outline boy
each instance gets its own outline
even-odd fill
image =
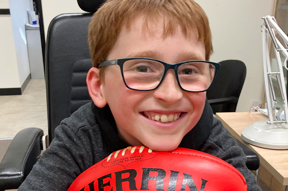
[[[212,49],[211,34],[207,17],[201,7],[192,0],[108,0],[94,15],[89,27],[89,43],[93,66],[87,74],[87,85],[93,102],[83,106],[69,118],[64,120],[57,128],[55,138],[19,189],[20,190],[66,190],[76,177],[84,171],[107,156],[112,152],[130,145],[144,145],[153,150],[162,151],[171,151],[179,146],[203,151],[221,158],[234,166],[245,176],[248,186],[248,190],[256,191],[261,189],[256,185],[254,175],[248,170],[245,164],[245,155],[219,121],[215,119],[209,106],[206,102],[206,91],[212,82],[219,64],[208,62]]]

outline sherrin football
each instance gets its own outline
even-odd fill
[[[247,191],[247,187],[245,179],[239,171],[231,165],[224,161],[214,156],[199,151],[182,148],[178,148],[170,152],[161,152],[153,151],[143,146],[135,146],[114,152],[109,156],[91,167],[78,176],[70,186],[68,191],[124,191],[137,190],[170,191]]]

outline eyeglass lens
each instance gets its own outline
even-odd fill
[[[123,67],[123,76],[127,86],[133,89],[140,90],[147,90],[156,88],[162,80],[165,70],[165,66],[160,62],[152,60],[140,59],[136,59],[132,60],[128,60],[124,62]],[[215,68],[212,64],[205,62],[188,62],[180,65],[177,69],[176,75],[178,76],[178,80],[180,85],[184,90],[191,91],[202,91],[207,89],[211,84],[214,77],[215,72]]]

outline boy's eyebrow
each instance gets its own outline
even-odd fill
[[[158,53],[154,51],[142,51],[144,52],[133,53],[128,55],[127,58],[136,57],[142,57],[158,59],[161,58],[161,54]],[[179,62],[190,60],[203,60],[203,58],[200,58],[202,57],[198,55],[193,52],[183,52],[185,53],[181,53],[178,57],[180,58],[178,58]]]
[[[153,59],[159,58],[160,54],[154,51],[142,51],[144,52],[139,52],[130,54],[127,56],[128,58],[133,57],[140,57],[155,58]]]
[[[182,52],[180,56],[179,54],[179,59],[180,61],[195,60],[205,60],[205,54],[203,58],[200,58],[202,57],[198,54],[194,52],[183,52],[183,54]]]

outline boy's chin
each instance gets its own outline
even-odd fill
[[[175,150],[179,145],[179,143],[174,143],[174,144],[170,142],[171,143],[165,144],[161,143],[157,144],[150,144],[144,145],[147,147],[152,150],[156,151],[160,151],[164,152],[165,151],[167,152]]]

